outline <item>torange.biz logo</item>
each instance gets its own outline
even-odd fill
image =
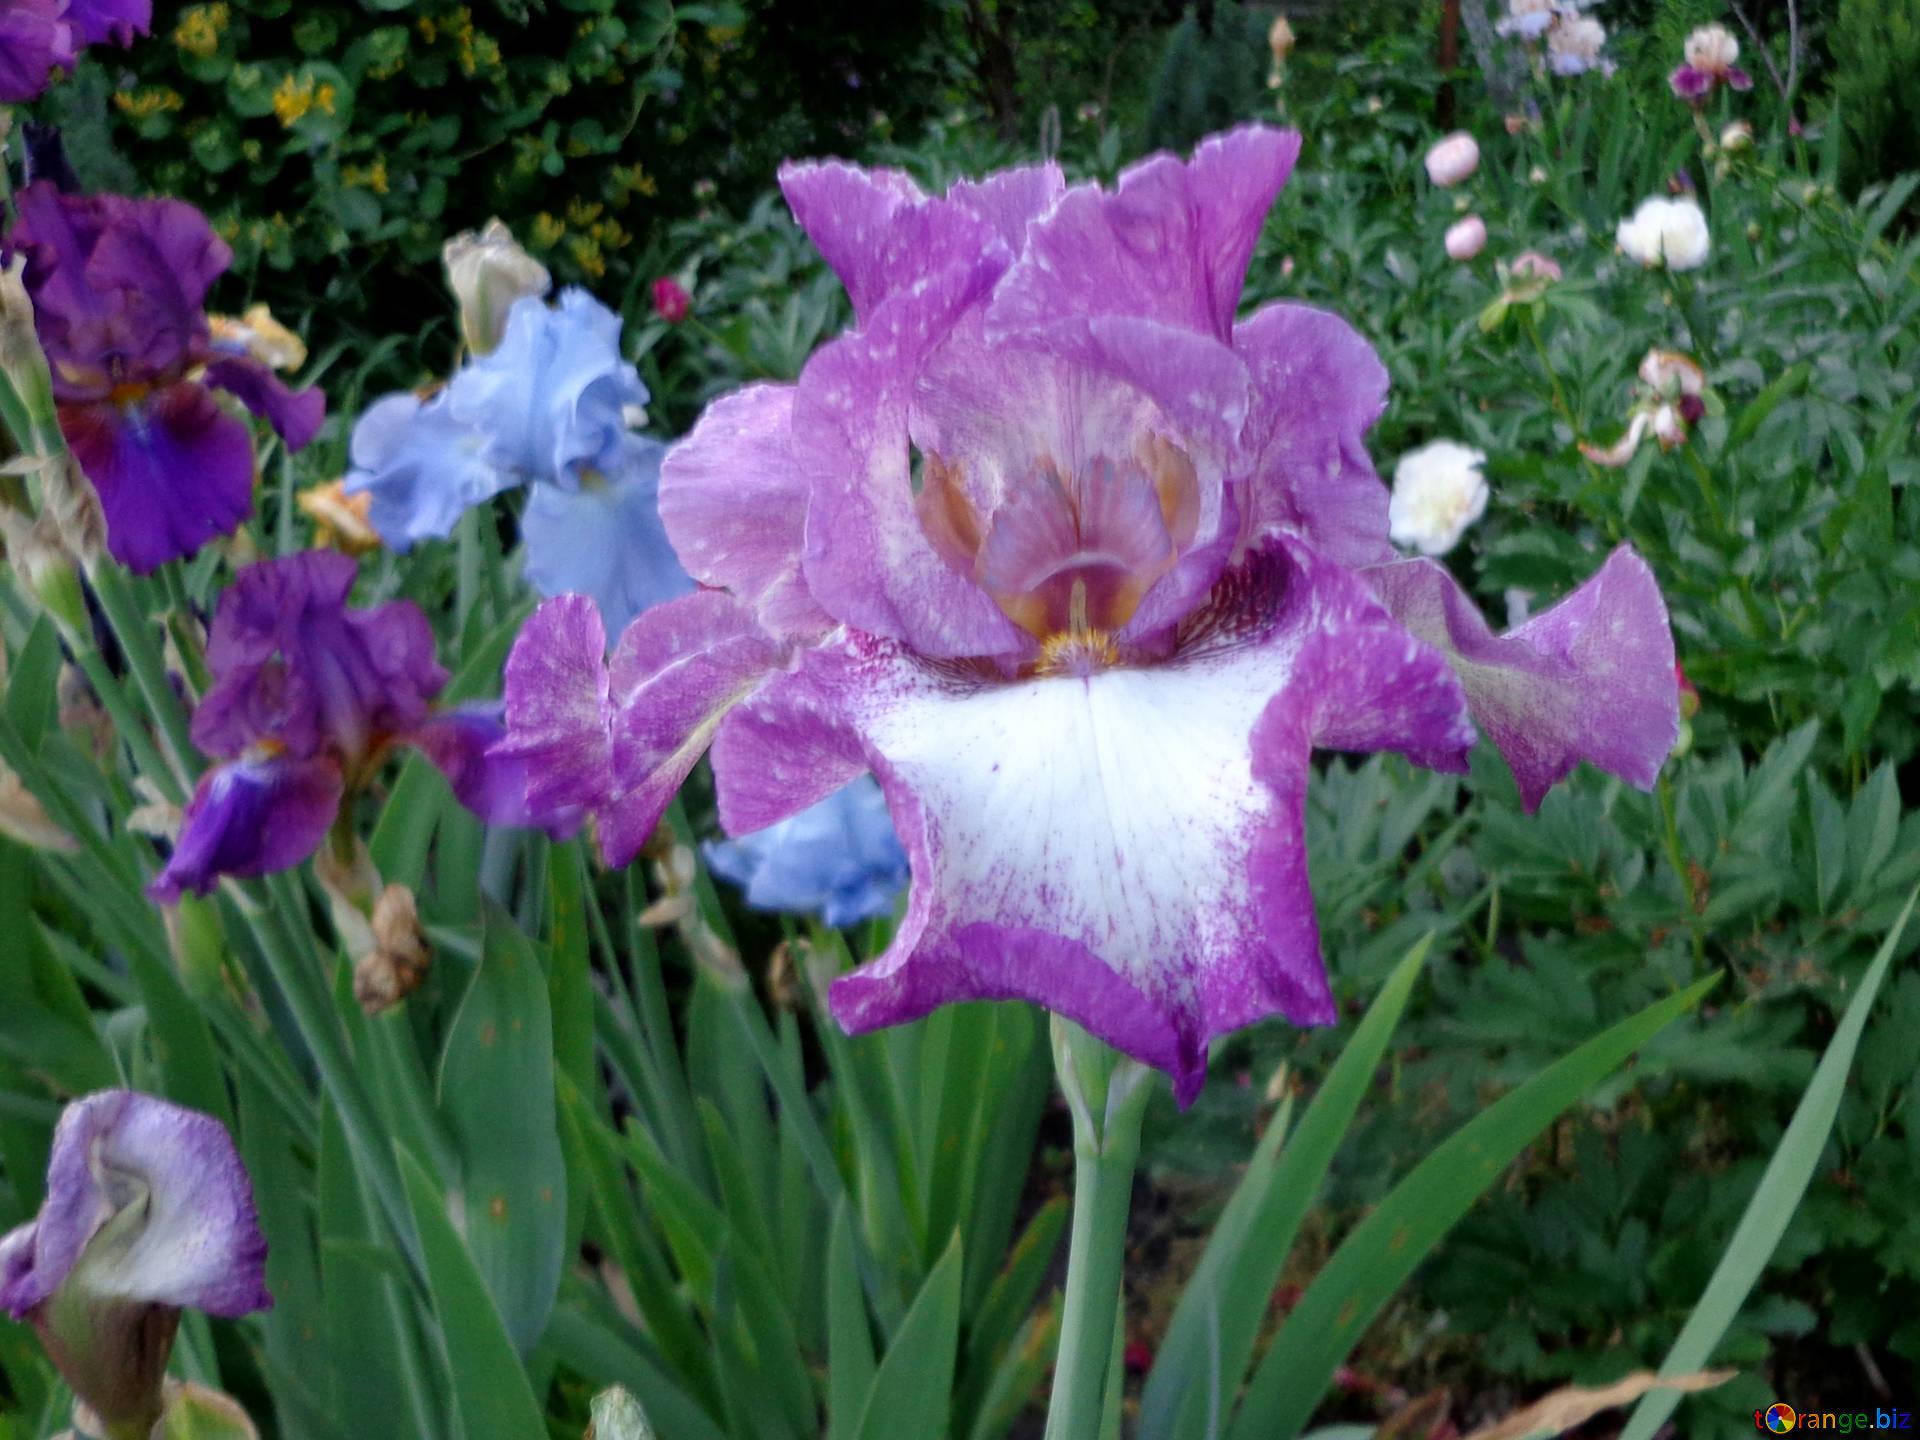
[[[1872,1431],[1908,1431],[1913,1429],[1911,1412],[1882,1408],[1853,1411],[1797,1411],[1790,1405],[1779,1401],[1766,1409],[1752,1411],[1756,1429],[1781,1434],[1798,1430],[1850,1434]]]

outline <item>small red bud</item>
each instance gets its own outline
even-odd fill
[[[685,320],[691,309],[690,297],[678,281],[669,276],[656,279],[652,286],[652,301],[656,314],[669,324],[677,324]]]

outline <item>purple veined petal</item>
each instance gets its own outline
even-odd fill
[[[182,381],[126,407],[104,403],[60,406],[60,426],[78,463],[98,493],[107,524],[108,547],[114,558],[136,573],[147,574],[166,561],[191,556],[214,538],[233,533],[251,512],[255,470],[252,443],[245,424],[224,411],[203,386]]]
[[[598,813],[600,849],[609,866],[622,867],[636,855],[730,711],[757,690],[781,660],[779,646],[757,626],[750,612],[722,592],[702,591],[653,608],[637,619],[621,637],[609,662],[612,790]]]
[[[274,873],[301,863],[318,848],[337,814],[342,793],[342,773],[332,758],[246,757],[215,766],[202,777],[183,814],[180,833],[167,864],[147,888],[151,898],[170,905],[183,893],[210,894],[223,876],[242,878]]]
[[[803,570],[808,590],[830,616],[869,632],[903,639],[924,655],[1018,655],[1031,649],[1032,641],[1001,612],[990,597],[935,550],[916,511],[907,413],[920,365],[997,273],[991,257],[934,274],[916,293],[889,300],[862,329],[843,335],[814,355],[801,376],[793,404],[792,434],[795,459],[810,481]]]
[[[1584,760],[1642,789],[1650,789],[1678,737],[1678,692],[1673,679],[1674,653],[1667,611],[1651,571],[1630,546],[1613,551],[1600,570],[1560,603],[1503,635],[1495,635],[1447,569],[1432,561],[1412,560],[1370,569],[1364,575],[1387,607],[1408,630],[1445,654],[1462,681],[1474,719],[1512,767],[1526,811],[1535,810],[1548,790]]]
[[[312,441],[324,421],[326,409],[324,392],[316,386],[293,392],[266,366],[252,359],[235,358],[216,361],[205,368],[205,383],[234,395],[250,412],[266,420],[287,444],[288,449],[297,451]]]
[[[48,1171],[46,1200],[34,1224],[7,1237],[0,1273],[0,1309],[23,1320],[60,1291],[71,1290],[88,1302],[118,1301],[197,1309],[216,1316],[235,1317],[271,1307],[265,1280],[266,1243],[259,1227],[250,1180],[225,1127],[212,1117],[134,1092],[112,1089],[69,1104],[56,1129]]]
[[[436,713],[404,738],[428,757],[442,771],[462,805],[486,823],[493,826],[542,828],[557,840],[576,832],[585,817],[578,805],[543,812],[528,803],[529,765],[525,759],[502,753],[498,748],[507,735],[501,702],[475,702]]]
[[[1253,557],[1188,624],[1174,658],[1164,665],[1008,681],[927,663],[891,643],[852,633],[801,662],[818,697],[813,714],[836,713],[858,733],[911,861],[915,884],[896,943],[884,956],[835,983],[832,1006],[841,1023],[854,1032],[910,1020],[947,1001],[1025,997],[1073,1019],[1137,1058],[1172,1072],[1183,1103],[1198,1092],[1210,1038],[1270,1013],[1313,1024],[1333,1019],[1306,877],[1301,807],[1311,748],[1390,749],[1459,765],[1474,736],[1459,685],[1440,656],[1405,633],[1352,574],[1291,544]],[[767,728],[762,764],[799,771],[807,736]],[[715,758],[723,788],[757,758],[744,742]],[[840,735],[822,727],[821,773],[845,763]]]
[[[61,18],[60,0],[14,0],[0,9],[0,103],[12,104],[32,101],[44,90],[52,69],[70,67],[75,62],[71,31]]]
[[[1089,184],[1070,189],[1028,234],[1026,249],[994,294],[989,327],[995,338],[1018,335],[1063,337],[1099,316],[1127,317],[1228,341],[1250,257],[1268,211],[1293,168],[1300,149],[1300,134],[1255,124],[1210,137],[1184,162],[1169,155],[1152,156],[1123,172],[1113,192]]]
[[[1372,466],[1363,436],[1384,410],[1390,381],[1372,345],[1340,317],[1310,306],[1283,302],[1267,305],[1235,329],[1234,346],[1253,374],[1253,409],[1244,438],[1248,466],[1242,517],[1243,536],[1251,543],[1285,531],[1303,535],[1324,555],[1347,566],[1378,563],[1394,555],[1388,536],[1389,491]]]
[[[622,867],[636,855],[728,712],[757,689],[779,660],[778,646],[755,625],[751,613],[721,592],[701,591],[651,608],[630,625],[608,661],[599,611],[583,596],[564,596],[541,605],[523,628],[506,665],[506,737],[490,753],[526,764],[528,803],[537,814],[581,806],[597,818],[600,849],[609,866]]]
[[[493,749],[496,757],[523,765],[527,776],[525,799],[534,812],[601,806],[612,791],[610,679],[606,659],[606,634],[598,607],[585,595],[563,595],[540,604],[522,627],[505,664],[503,707],[507,734]]]
[[[145,36],[151,32],[152,16],[152,0],[67,0],[65,19],[76,28],[85,44],[94,45],[110,42],[122,47],[130,46],[136,36]]]
[[[353,558],[334,551],[304,551],[245,567],[222,595],[209,635],[208,662],[213,680],[195,713],[192,730],[196,745],[211,755],[237,756],[262,740],[299,758],[329,750],[349,766],[367,761],[381,746],[423,722],[449,675],[436,659],[432,629],[414,602],[401,600],[362,610],[347,604],[359,570]]]
[[[694,578],[708,586],[725,589],[754,610],[767,632],[782,639],[823,634],[833,623],[809,593],[803,571],[808,485],[792,453],[791,420],[796,387],[788,385],[752,385],[716,400],[706,408],[692,432],[670,448],[661,470],[659,508],[669,541]]]
[[[836,160],[788,162],[779,169],[778,181],[796,220],[846,288],[860,323],[896,286],[900,276],[890,267],[904,257],[888,249],[893,226],[900,212],[926,202],[927,197],[905,172],[887,169],[867,169]]]

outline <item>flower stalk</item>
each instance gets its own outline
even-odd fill
[[[1076,1025],[1056,1015],[1052,1018],[1052,1040],[1057,1078],[1072,1115],[1075,1140],[1075,1188],[1064,1310],[1045,1440],[1098,1440],[1108,1405],[1125,1255],[1125,1238],[1142,1121],[1152,1090],[1150,1069],[1095,1040]]]

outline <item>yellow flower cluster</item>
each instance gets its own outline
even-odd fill
[[[444,34],[457,49],[459,66],[465,75],[472,77],[481,70],[496,68],[501,64],[502,55],[498,41],[476,28],[469,7],[459,6],[437,17],[421,15],[415,24],[423,40],[429,44],[437,42]]]
[[[231,14],[229,4],[213,3],[191,5],[184,10],[173,34],[173,41],[179,49],[203,59],[212,57],[218,50],[221,40],[230,22]]]
[[[629,203],[633,196],[652,197],[657,194],[657,182],[639,162],[614,167],[608,176],[613,190],[613,203],[617,206],[623,206]]]
[[[183,108],[184,100],[178,92],[163,86],[143,86],[133,90],[116,91],[112,97],[116,108],[133,120],[142,120],[158,114],[178,111]]]
[[[320,83],[310,74],[287,74],[276,89],[273,98],[274,113],[284,127],[289,128],[316,109],[328,116],[335,114],[336,88],[332,83]]]
[[[367,189],[380,196],[389,193],[389,177],[385,157],[379,157],[368,166],[346,165],[341,168],[341,182],[347,186]]]

